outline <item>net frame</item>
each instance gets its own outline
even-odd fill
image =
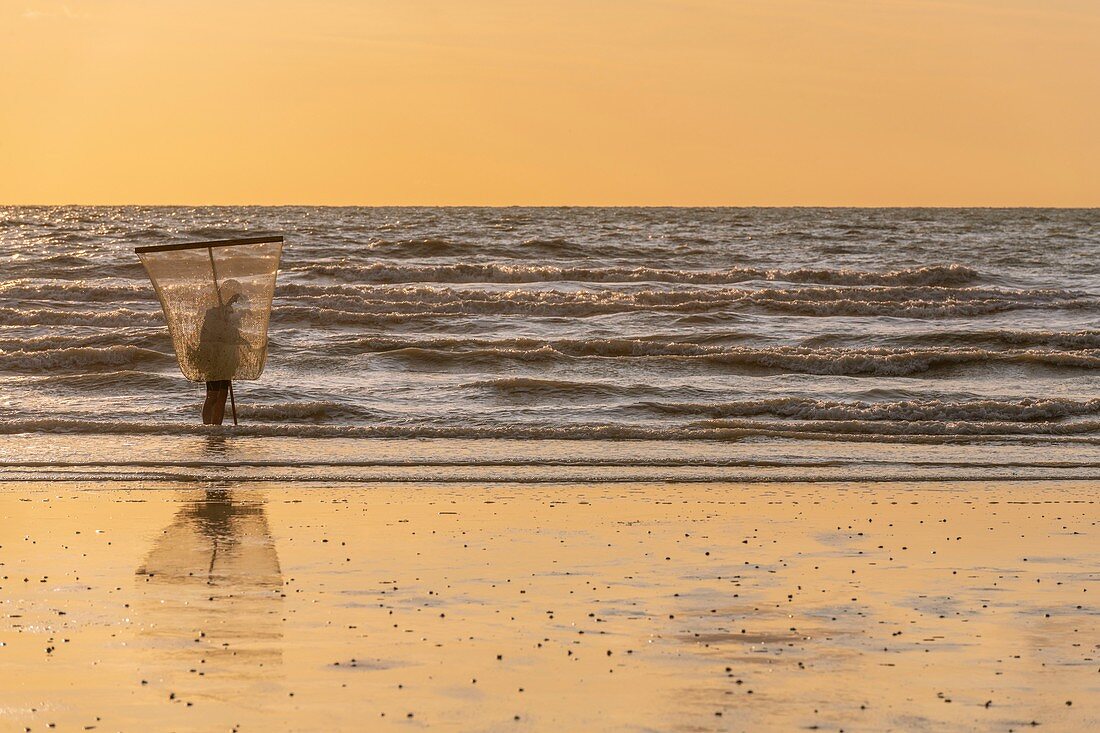
[[[268,324],[284,239],[281,235],[227,239],[138,247],[134,249],[149,277],[159,300],[168,328],[181,372],[190,381],[250,380],[259,378],[266,361]],[[149,256],[159,253],[206,249],[209,263],[209,282],[216,296],[216,307],[223,312],[227,305],[223,293],[224,284],[234,279],[233,274],[219,282],[218,264],[214,255],[215,249],[246,245],[276,245],[273,251],[265,255],[274,259],[269,282],[260,284],[260,309],[253,311],[253,321],[257,312],[261,312],[259,327],[253,329],[254,335],[259,337],[259,344],[252,343],[247,349],[239,347],[233,352],[236,359],[242,354],[249,356],[247,368],[241,366],[241,361],[235,361],[232,366],[204,367],[197,364],[193,350],[195,338],[190,329],[183,329],[181,314],[187,314],[187,308],[181,309],[176,297],[165,292],[164,279],[170,282],[175,278],[166,276],[164,263],[158,263]],[[192,259],[190,263],[181,260],[181,266],[194,268],[198,260]],[[205,274],[194,281],[201,287]],[[198,318],[197,312],[191,312],[192,323]],[[201,300],[194,300],[200,310],[203,306]],[[235,261],[231,258],[222,264],[230,265]]]

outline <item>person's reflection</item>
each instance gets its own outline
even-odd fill
[[[204,458],[213,459],[223,459],[228,457],[233,452],[233,446],[225,435],[208,435],[203,437],[201,452]]]
[[[186,494],[171,524],[160,534],[136,575],[143,597],[141,623],[146,634],[151,638],[156,663],[164,663],[173,668],[160,671],[175,678],[173,685],[188,679],[196,681],[195,689],[181,691],[216,697],[240,693],[240,684],[250,679],[259,682],[269,677],[281,662],[283,578],[262,500],[220,486]],[[231,679],[236,688],[218,689],[217,680]]]

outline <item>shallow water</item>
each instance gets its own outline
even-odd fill
[[[273,313],[268,369],[260,381],[237,384],[241,428],[254,457],[264,437],[288,440],[265,453],[313,455],[330,447],[314,438],[627,440],[689,442],[684,461],[790,461],[794,471],[811,445],[897,470],[936,457],[933,446],[949,446],[956,475],[984,475],[988,464],[1058,463],[1061,474],[1092,476],[1100,457],[1100,399],[1096,391],[1100,354],[1100,210],[217,208],[1,208],[0,218],[0,432],[8,436],[45,434],[197,436],[217,432],[197,424],[201,388],[182,379],[151,287],[131,250],[134,246],[272,232],[288,238]],[[205,460],[194,440],[158,442],[158,458],[172,461]],[[646,451],[618,445],[601,456],[637,464]],[[66,441],[35,442],[38,457],[64,458]],[[348,464],[363,448],[332,448],[331,462]],[[25,444],[9,437],[1,441],[6,461]],[[475,463],[484,449],[466,446],[464,462]]]

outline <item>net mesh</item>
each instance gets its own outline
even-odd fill
[[[152,282],[162,306],[182,374],[191,381],[254,380],[262,374],[266,358],[268,325],[282,243],[270,242],[139,253],[139,257]]]

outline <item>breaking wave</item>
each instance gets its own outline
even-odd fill
[[[617,424],[570,424],[566,425],[508,424],[473,426],[426,424],[370,425],[255,424],[236,426],[205,426],[192,423],[94,421],[64,418],[0,419],[0,434],[47,432],[85,434],[284,436],[310,438],[415,438],[537,440],[685,440],[734,441],[755,438],[772,438],[858,442],[955,443],[995,440],[1043,440],[1050,437],[1073,438],[1091,443],[1100,441],[1100,420],[1034,425],[1011,422],[957,423],[934,421],[904,422],[863,421],[790,421],[718,420],[698,421],[687,425],[654,427]]]
[[[662,343],[622,340],[562,340],[558,341],[518,340],[499,342],[464,339],[438,339],[429,341],[367,340],[365,344],[375,356],[399,359],[409,363],[459,367],[487,366],[504,360],[532,363],[549,363],[588,358],[653,358],[671,362],[697,363],[728,368],[839,376],[912,376],[939,368],[969,366],[1012,365],[1075,369],[1100,369],[1100,350],[1058,351],[1039,349],[998,350],[955,348],[906,349],[878,347],[863,348],[753,347],[712,347],[693,344]]]
[[[141,301],[156,304],[156,298],[150,287],[143,283],[130,281],[104,283],[103,279],[75,280],[66,280],[22,278],[0,284],[0,298],[26,298],[38,300],[76,300],[82,302],[120,302]]]
[[[136,326],[164,325],[163,315],[156,311],[137,311],[126,308],[115,308],[91,311],[87,310],[70,310],[59,308],[24,308],[0,307],[0,325],[56,326],[60,325],[83,326]]]
[[[81,335],[77,333],[53,334],[34,336],[12,336],[0,335],[0,353],[15,351],[34,352],[44,352],[69,348],[84,347],[138,346],[145,347],[159,346],[163,348],[170,348],[170,342],[166,335],[148,330],[121,334],[117,329],[97,331],[87,335]],[[119,340],[129,342],[124,344],[118,344]]]
[[[845,421],[853,422],[884,421],[899,421],[949,424],[960,422],[987,423],[1052,421],[1100,413],[1100,399],[1081,401],[1062,399],[1028,399],[1010,400],[980,399],[964,401],[949,401],[932,399],[885,402],[818,400],[804,398],[787,397],[722,403],[642,402],[638,407],[661,414],[719,418],[768,416],[818,422]]]
[[[397,284],[406,283],[529,283],[552,282],[617,283],[652,282],[696,284],[726,284],[753,281],[773,281],[795,283],[840,285],[914,285],[955,287],[978,282],[982,277],[977,270],[957,264],[920,267],[883,272],[860,271],[845,269],[793,269],[732,268],[723,270],[689,270],[646,267],[582,267],[538,266],[500,263],[417,265],[382,263],[381,264],[303,265],[291,269],[295,273],[353,283]],[[286,289],[292,293],[307,286],[289,284]]]
[[[1071,309],[1098,308],[1100,301],[1093,297],[1070,291],[1048,289],[1012,290],[993,288],[889,287],[854,288],[808,287],[803,288],[634,290],[499,290],[440,288],[427,286],[375,287],[315,286],[307,300],[282,308],[280,314],[290,319],[327,323],[355,324],[384,314],[407,313],[430,315],[524,315],[554,317],[580,317],[633,312],[703,312],[733,309],[752,309],[813,316],[890,316],[902,318],[945,318],[984,315],[1027,309]]]
[[[119,346],[101,347],[75,347],[58,349],[47,351],[28,351],[0,352],[0,369],[8,371],[77,370],[95,369],[106,366],[125,366],[149,363],[173,364],[175,360],[171,354],[133,346]]]
[[[322,401],[242,405],[238,407],[238,412],[241,417],[269,421],[280,421],[299,420],[320,421],[345,418],[358,419],[370,418],[374,414],[370,411],[339,402],[322,400]]]

